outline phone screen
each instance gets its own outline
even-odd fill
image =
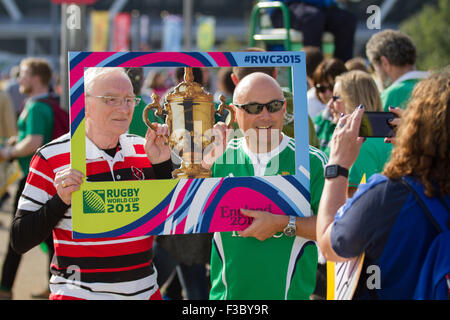
[[[396,115],[391,112],[365,112],[360,127],[359,136],[364,137],[394,137],[395,133],[392,126],[389,124],[388,120],[396,117]]]

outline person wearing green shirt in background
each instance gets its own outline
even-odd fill
[[[16,118],[12,102],[8,94],[0,89],[0,150],[4,144],[6,144],[8,139],[13,136],[17,136]],[[14,183],[15,180],[14,175],[15,177],[16,168],[13,169],[14,164],[10,164],[6,162],[3,162],[0,158],[0,210],[4,202],[9,198],[8,187],[10,184]],[[4,226],[3,225],[2,221],[0,221],[0,227]]]
[[[410,98],[414,87],[418,82],[429,75],[429,72],[418,71],[415,69],[416,55],[416,49],[411,39],[405,34],[399,31],[387,29],[373,35],[366,44],[366,54],[375,72],[379,85],[383,90],[381,94],[382,105],[385,112],[390,111],[388,107],[398,107],[405,110]]]
[[[53,126],[54,116],[52,107],[45,103],[37,100],[48,96],[52,72],[50,65],[46,60],[38,58],[26,58],[20,62],[20,71],[18,80],[20,85],[20,92],[28,97],[28,99],[17,121],[18,135],[8,140],[8,145],[0,150],[0,158],[4,160],[10,160],[17,159],[24,177],[19,182],[12,214],[16,212],[19,199],[25,185],[29,170],[30,161],[37,149],[51,141],[53,130]],[[11,299],[14,280],[21,260],[21,255],[15,252],[9,244],[2,270],[2,275],[0,285],[0,299]],[[53,240],[51,235],[46,242],[50,259],[53,255]],[[49,290],[47,288],[44,293],[35,295],[40,297],[47,295]]]
[[[133,86],[133,90],[136,97],[141,98],[140,103],[135,107],[132,120],[129,127],[128,133],[138,135],[144,138],[148,129],[147,125],[144,123],[142,115],[143,115],[143,111],[147,104],[147,102],[142,99],[141,92],[144,80],[144,75],[143,68],[125,68],[126,71],[131,81]],[[155,122],[162,124],[165,122],[159,117],[154,115],[154,112],[148,112],[148,118],[152,123]]]
[[[329,156],[329,143],[333,134],[336,125],[337,119],[332,113],[329,106],[331,102],[332,94],[336,76],[348,71],[344,63],[338,59],[335,58],[322,61],[313,73],[313,85],[314,85],[317,98],[323,103],[328,106],[313,118],[316,133],[320,143],[319,148]]]
[[[333,98],[329,108],[335,116],[339,117],[343,114],[351,114],[360,104],[364,105],[366,111],[382,111],[381,100],[375,82],[369,74],[358,70],[354,70],[336,77],[336,81],[333,92]],[[357,188],[364,176],[367,181],[373,174],[382,172],[385,163],[389,160],[392,149],[392,144],[384,142],[384,138],[380,137],[371,137],[366,139],[362,145],[358,156],[356,160],[349,171],[349,178],[348,197],[352,197]]]
[[[276,67],[233,67],[233,71],[231,74],[231,78],[235,86],[238,84],[241,79],[250,74],[256,72],[262,72],[267,74],[271,76],[276,80],[278,76],[278,71]],[[293,97],[292,92],[284,89],[283,93],[286,100],[286,112],[284,116],[284,120],[283,132],[289,136],[294,138],[294,116],[293,112],[294,108],[293,103]],[[308,121],[309,143],[310,145],[318,148],[320,143],[315,131],[314,124],[312,120],[308,114]],[[235,129],[237,128],[235,125]]]
[[[288,211],[285,215],[278,215],[265,211],[239,209],[241,213],[254,219],[248,228],[240,232],[223,232],[214,234],[210,274],[211,282],[210,299],[309,299],[315,288],[318,254],[315,242],[316,215],[324,182],[324,167],[327,161],[326,155],[316,148],[309,146],[310,168],[310,200],[312,215],[308,217],[294,217],[293,222],[296,228],[295,236],[289,236],[283,232],[290,219]],[[215,126],[221,133],[222,139],[217,139],[219,146],[203,159],[203,166],[211,168],[213,177],[235,176],[295,175],[295,140],[281,132],[286,109],[283,91],[274,78],[264,73],[256,72],[248,75],[239,82],[234,93],[232,106],[239,126],[245,136],[237,139],[231,139],[224,152],[229,133],[223,123]],[[265,105],[256,112],[246,108],[245,104],[256,103]],[[258,138],[252,139],[252,132]],[[235,159],[230,163],[226,161],[230,159]]]
[[[328,107],[324,110],[318,115],[314,118],[314,122],[317,136],[320,142],[320,148],[328,157],[330,150],[329,143],[331,140],[333,133],[335,129],[336,125],[332,118],[331,113]]]

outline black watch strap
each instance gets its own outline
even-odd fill
[[[348,178],[349,172],[349,170],[339,165],[335,164],[330,164],[325,167],[325,178],[329,178],[327,179],[334,178],[339,176],[343,176]]]

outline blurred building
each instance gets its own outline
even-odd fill
[[[61,19],[61,6],[54,4],[49,0],[0,0],[0,70],[4,68],[6,64],[11,65],[18,61],[24,56],[39,55],[50,59],[56,68],[59,60]],[[171,14],[183,15],[182,0],[98,0],[95,4],[87,6],[87,31],[91,25],[89,17],[92,10],[120,10],[120,12],[132,12],[134,18],[144,15],[148,16],[148,48],[152,50],[160,50],[161,46],[162,22],[161,13],[165,11]],[[194,17],[199,14],[216,16],[216,42],[222,42],[228,37],[234,37],[239,41],[245,44],[247,36],[246,31],[248,19],[252,6],[252,1],[230,0],[220,0],[208,1],[192,0]],[[139,27],[130,37],[131,42],[139,42]],[[87,39],[86,50],[88,50],[89,39]],[[133,43],[134,48],[139,47]]]
[[[60,38],[61,22],[61,6],[53,4],[51,0],[0,0],[0,72],[8,72],[11,65],[15,64],[25,56],[42,56],[48,58],[57,70],[59,66]],[[142,41],[147,42],[145,47],[149,50],[161,50],[162,22],[161,12],[166,11],[172,14],[183,15],[183,1],[179,0],[98,0],[95,4],[87,6],[87,23],[86,30],[89,31],[90,21],[89,17],[92,10],[99,10],[123,12],[128,12],[132,14],[133,24],[145,15],[148,27],[143,38],[137,26],[130,33],[130,50],[139,50],[142,46]],[[250,21],[250,12],[255,1],[247,0],[190,0],[192,4],[192,21],[197,15],[211,16],[215,17],[215,44],[219,45],[225,41],[231,39],[245,47],[248,42],[248,33]],[[364,44],[371,35],[379,30],[369,30],[366,25],[366,21],[369,16],[366,12],[368,5],[378,5],[382,10],[382,29],[390,27],[396,28],[401,21],[419,10],[426,3],[436,3],[438,0],[341,0],[341,2],[358,17],[358,27],[355,42],[355,54],[364,55]],[[86,50],[89,50],[89,33],[86,42]]]

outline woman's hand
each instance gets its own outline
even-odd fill
[[[394,107],[389,107],[389,111],[395,114],[398,117],[393,118],[389,123],[390,125],[394,127],[398,127],[399,124],[400,126],[402,116],[404,112],[404,110],[399,108],[400,107],[392,108]],[[395,137],[390,138],[388,137],[387,136],[384,140],[385,143],[391,143],[395,145]]]
[[[84,175],[80,171],[73,169],[69,168],[60,171],[56,173],[54,183],[57,193],[61,200],[68,205],[71,205],[71,196],[72,192],[79,190],[80,187],[83,182]]]
[[[364,112],[364,108],[361,104],[352,114],[342,116],[338,122],[331,141],[330,144],[330,151],[329,164],[338,164],[348,169],[351,167],[358,156],[360,148],[365,139],[365,138],[359,136],[359,130]]]

